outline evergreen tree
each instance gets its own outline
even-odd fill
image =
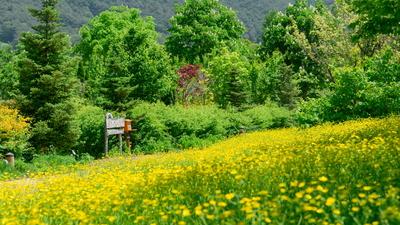
[[[70,57],[70,44],[68,35],[59,31],[59,15],[55,7],[59,0],[42,0],[42,9],[30,9],[31,14],[39,23],[31,28],[35,31],[22,34],[20,41],[21,48],[24,50],[24,57],[18,62],[19,82],[19,88],[21,95],[18,99],[19,106],[23,114],[32,118],[32,136],[30,140],[34,147],[42,152],[48,152],[51,148],[60,152],[68,150],[73,147],[78,137],[78,133],[71,123],[71,116],[73,113],[73,108],[70,103],[70,99],[74,94],[75,79],[73,74],[76,70],[76,63],[74,59]]]
[[[210,79],[210,90],[216,103],[223,108],[226,108],[232,106],[239,108],[249,102],[249,98],[251,94],[251,81],[249,68],[251,67],[247,58],[241,57],[239,53],[235,52],[230,52],[227,48],[223,48],[221,51],[215,52],[209,57],[212,59],[207,62],[207,69]]]

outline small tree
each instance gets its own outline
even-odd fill
[[[281,106],[285,106],[291,108],[295,106],[299,92],[297,82],[296,80],[297,78],[291,67],[285,64],[283,55],[279,52],[275,51],[271,57],[267,59],[265,63],[259,71],[256,81],[256,90],[257,96],[256,103],[264,103],[269,100],[279,103]]]
[[[178,87],[178,92],[181,96],[183,105],[187,105],[190,103],[197,102],[201,101],[204,105],[206,96],[207,86],[207,82],[208,80],[205,74],[201,70],[200,65],[194,65],[190,64],[180,68],[177,72],[179,76]]]
[[[213,95],[214,101],[219,105],[224,108],[231,106],[239,107],[248,102],[251,91],[251,86],[250,73],[249,71],[250,65],[246,57],[241,57],[237,52],[230,52],[225,48],[223,48],[220,53],[216,53],[214,57],[207,63],[207,67],[210,78],[210,89]]]
[[[68,100],[77,92],[74,92],[75,82],[74,73],[76,69],[76,61],[69,56],[70,50],[69,38],[66,34],[59,31],[59,15],[56,9],[57,0],[42,0],[42,9],[30,9],[31,15],[39,21],[38,25],[32,27],[35,33],[28,32],[23,34],[20,40],[20,44],[24,52],[24,57],[18,62],[19,82],[19,88],[21,95],[18,99],[19,106],[23,114],[32,118],[33,128],[31,140],[30,140],[34,147],[42,152],[46,152],[53,148],[59,152],[65,152],[74,146],[79,135],[77,131],[71,122],[71,116],[74,110]]]

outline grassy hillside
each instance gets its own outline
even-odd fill
[[[70,168],[68,172],[31,175],[30,179],[0,182],[0,223],[7,224],[201,224],[400,224],[400,117],[394,117],[386,119],[371,119],[348,122],[338,125],[325,125],[305,130],[299,130],[294,128],[245,134],[202,150],[191,150],[174,153],[141,157],[116,158],[99,161],[89,165]]]
[[[59,6],[63,22],[67,26],[63,29],[69,32],[75,41],[78,37],[78,31],[82,24],[85,24],[89,19],[103,11],[114,5],[127,5],[131,7],[136,7],[142,9],[143,15],[155,17],[158,31],[165,35],[168,28],[168,21],[174,12],[174,5],[183,2],[183,0],[91,0],[61,0]],[[40,5],[40,0],[20,0],[16,1],[0,0],[0,41],[7,42],[13,42],[17,39],[19,32],[28,31],[34,20],[29,16],[27,9],[33,6],[36,7]],[[285,8],[290,0],[223,0],[222,2],[238,11],[239,16],[245,24],[248,29],[247,37],[253,40],[259,39],[262,25],[266,12],[272,9],[281,9]]]

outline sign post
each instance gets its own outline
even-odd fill
[[[104,150],[106,155],[108,154],[109,148],[109,136],[116,135],[118,135],[119,139],[119,148],[122,154],[122,134],[124,134],[125,123],[125,119],[123,118],[113,118],[113,117],[111,113],[107,113],[105,117],[105,146]]]

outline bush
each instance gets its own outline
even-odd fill
[[[291,126],[292,122],[291,118],[293,114],[285,108],[279,107],[276,104],[270,103],[263,105],[257,106],[243,112],[241,113],[250,119],[251,123],[247,129],[250,130],[262,130],[272,128],[276,128],[287,127]]]
[[[336,75],[337,81],[333,86],[333,92],[322,98],[311,101],[302,105],[296,117],[297,122],[301,124],[314,124],[326,121],[343,121],[357,118],[378,117],[382,117],[387,115],[400,113],[400,56],[396,55],[391,50],[387,50],[368,60],[365,64],[363,69],[358,68],[342,69]]]
[[[28,119],[21,116],[18,111],[7,106],[3,104],[0,104],[0,155],[4,155],[5,153],[10,152],[14,153],[16,157],[20,157],[29,150],[28,139],[29,138],[28,133],[29,124],[28,123]]]
[[[104,120],[105,112],[101,108],[94,106],[81,104],[78,110],[74,116],[74,120],[80,130],[80,136],[78,140],[77,145],[75,148],[77,150],[77,154],[80,156],[87,153],[94,157],[98,158],[102,155],[103,151],[104,137]]]
[[[174,106],[167,106],[161,103],[149,104],[151,103],[140,103],[128,112],[127,118],[131,118],[135,121],[134,128],[138,130],[132,134],[132,140],[135,146],[135,151],[139,152],[148,153],[194,147],[202,147],[232,135],[238,134],[247,130],[251,131],[255,130],[273,128],[287,126],[291,125],[291,113],[287,110],[272,104],[263,106],[259,106],[252,109],[241,112],[230,111],[221,109],[215,106],[194,106],[187,108],[178,105]]]

